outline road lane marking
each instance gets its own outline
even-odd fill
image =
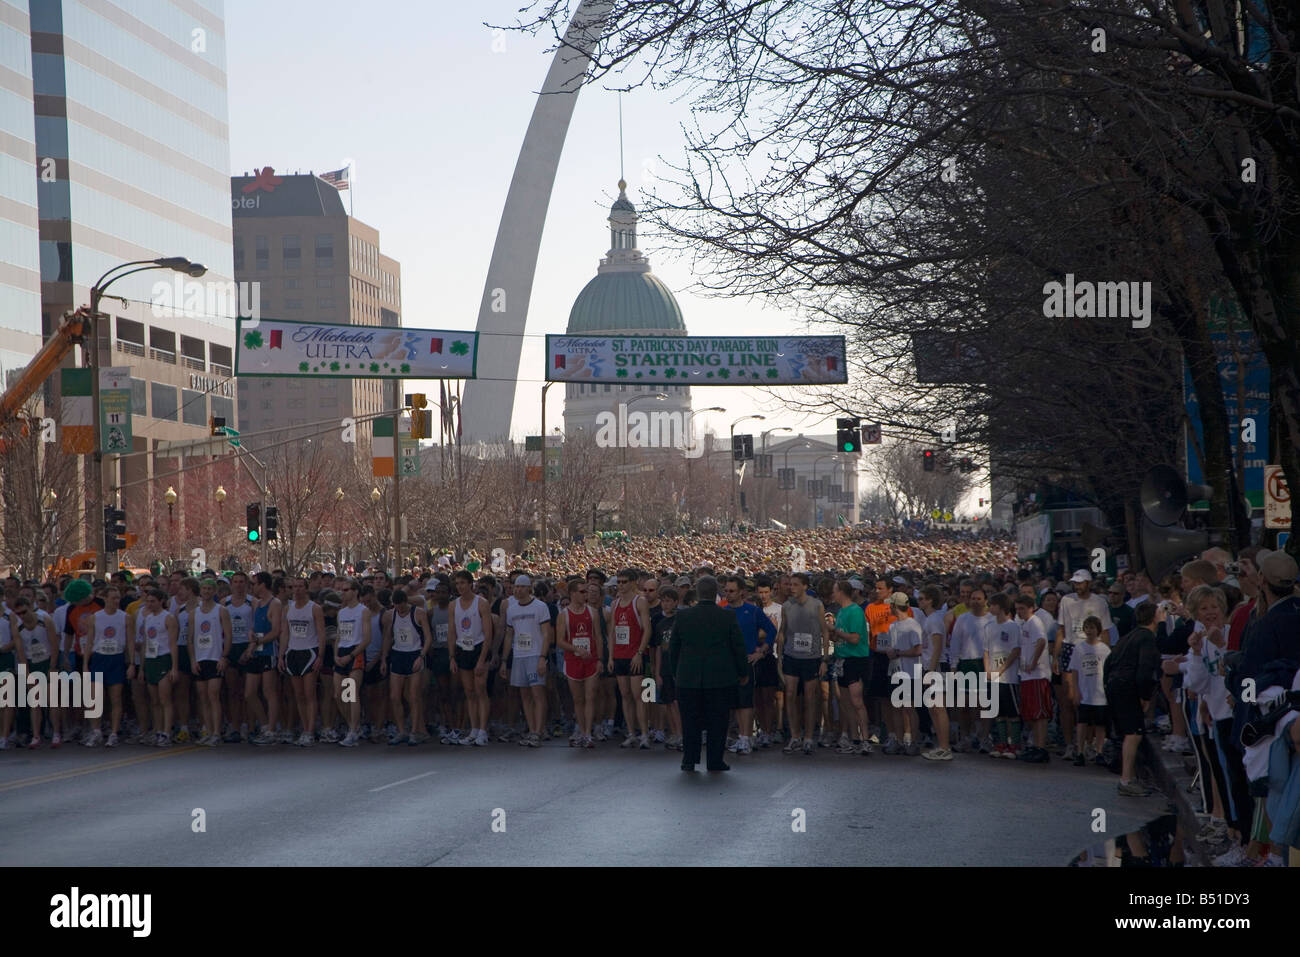
[[[791,780],[784,785],[771,795],[771,798],[774,799],[782,797],[794,788],[798,782],[798,778]]]
[[[90,767],[69,769],[35,777],[23,779],[0,785],[0,793],[32,786],[61,781],[92,773],[148,762],[198,750],[197,746],[190,746],[165,751],[161,753],[151,754],[96,764]]]
[[[436,771],[431,771],[375,788],[370,789],[370,793],[375,793],[403,784],[433,775],[437,773]]]

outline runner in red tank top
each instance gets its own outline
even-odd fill
[[[611,644],[607,662],[616,677],[622,701],[628,736],[620,747],[649,749],[648,732],[648,706],[641,693],[644,655],[651,631],[648,606],[645,598],[638,593],[636,573],[630,569],[622,569],[617,573],[618,595],[608,613]],[[639,728],[639,736],[634,728]]]
[[[573,700],[577,729],[569,742],[572,747],[595,748],[592,732],[597,689],[596,681],[601,651],[594,610],[586,604],[586,583],[580,580],[568,583],[569,605],[558,615],[556,636],[557,646],[564,652],[564,668]]]

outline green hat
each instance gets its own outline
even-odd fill
[[[70,604],[74,605],[90,597],[92,593],[92,588],[89,582],[82,579],[74,579],[67,585],[63,594],[64,600]]]

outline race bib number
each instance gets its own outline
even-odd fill
[[[118,642],[112,638],[106,638],[97,642],[97,649],[99,653],[109,655],[119,653],[120,649]]]
[[[414,631],[408,627],[403,627],[396,630],[395,639],[395,645],[401,650],[410,650],[415,642]]]
[[[149,637],[146,642],[146,651],[147,657],[154,658],[158,657],[160,653],[160,641],[155,637]]]
[[[795,652],[802,654],[811,654],[813,650],[813,635],[809,633],[795,633],[793,636],[793,648]]]
[[[1093,677],[1097,676],[1099,672],[1099,659],[1092,656],[1086,656],[1081,662],[1081,672],[1084,676]]]
[[[1074,642],[1077,643],[1086,640],[1086,636],[1082,621],[1073,621],[1071,633]]]
[[[441,647],[445,647],[448,642],[448,625],[445,623],[435,625],[435,644]]]
[[[522,654],[530,654],[533,650],[533,636],[517,634],[515,637],[514,646],[515,651]]]
[[[197,639],[197,644],[200,649],[208,649],[212,644],[212,636],[210,632],[201,632]]]
[[[308,634],[308,626],[306,621],[298,620],[292,620],[289,622],[290,628],[290,634],[292,639],[305,639]]]
[[[458,636],[456,645],[460,649],[468,651],[474,650],[476,646],[471,637],[465,636]]]
[[[626,625],[615,625],[615,645],[630,646],[630,626]]]
[[[349,646],[353,643],[352,639],[355,625],[355,621],[351,620],[339,622],[337,628],[337,640],[339,645],[344,646]]]
[[[232,640],[236,643],[246,643],[248,639],[248,621],[243,615],[235,614],[231,616],[232,634]]]
[[[586,653],[590,653],[590,639],[587,637],[577,637],[573,639],[573,646],[579,651]]]
[[[28,643],[27,657],[32,661],[37,662],[44,661],[49,658],[50,652],[45,638],[41,637],[37,637]]]
[[[1002,670],[1006,665],[1008,654],[1001,652],[990,654],[990,660],[992,668],[996,671]]]

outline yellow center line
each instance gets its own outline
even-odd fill
[[[187,746],[154,754],[150,754],[97,764],[87,767],[69,769],[15,781],[0,785],[0,793],[32,786],[56,782],[88,774],[152,761],[198,750],[197,746]]]

